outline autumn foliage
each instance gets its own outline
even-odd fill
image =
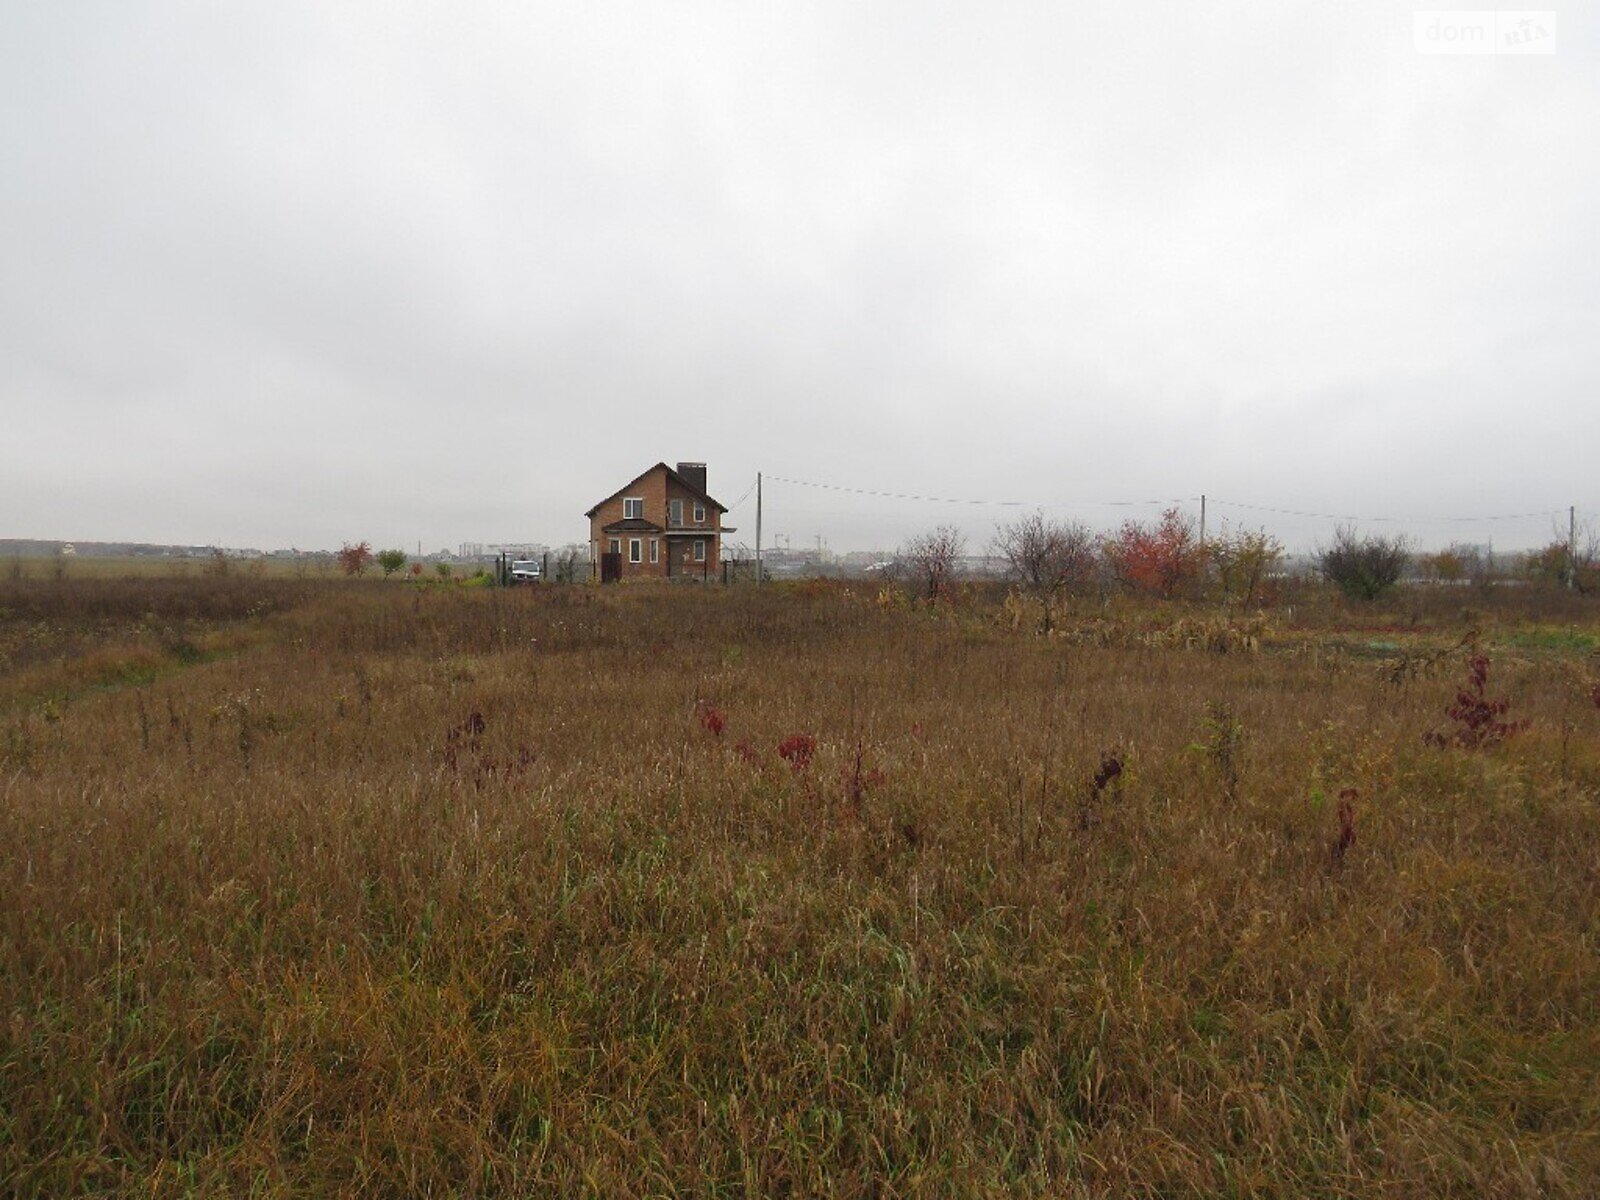
[[[813,735],[798,733],[787,737],[778,747],[778,754],[786,762],[796,774],[805,773],[817,748],[817,740]]]
[[[372,564],[375,559],[369,542],[362,541],[355,544],[345,543],[336,556],[340,569],[348,576],[361,576]]]
[[[705,730],[716,737],[720,737],[726,727],[726,715],[719,707],[708,701],[702,700],[696,703],[696,713],[698,721]]]
[[[1191,519],[1174,507],[1164,511],[1155,523],[1128,520],[1104,543],[1105,558],[1116,578],[1130,590],[1169,599],[1182,593],[1200,580],[1204,552]]]
[[[1445,713],[1455,724],[1454,732],[1447,734],[1434,731],[1423,736],[1427,744],[1439,747],[1454,746],[1470,750],[1478,750],[1493,747],[1527,728],[1528,722],[1507,720],[1510,703],[1506,698],[1491,699],[1487,693],[1489,659],[1484,654],[1475,654],[1469,659],[1466,683],[1458,689],[1455,700]]]

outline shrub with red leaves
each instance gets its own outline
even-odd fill
[[[759,761],[759,754],[751,742],[746,739],[738,742],[734,747],[735,751],[744,762],[753,765]]]
[[[363,541],[353,545],[346,542],[335,556],[340,568],[346,575],[361,576],[375,559],[369,542]]]
[[[696,703],[696,711],[700,725],[714,736],[720,737],[726,726],[726,714],[715,705],[707,701],[701,700]]]
[[[536,759],[533,751],[525,744],[519,745],[516,754],[501,758],[483,752],[483,739],[488,724],[480,710],[474,710],[460,723],[447,730],[442,758],[445,765],[454,775],[461,772],[464,757],[474,787],[480,789],[488,782],[498,779],[508,783],[524,777]]]
[[[1077,824],[1079,830],[1086,830],[1100,822],[1099,803],[1106,790],[1118,788],[1125,769],[1122,756],[1119,752],[1103,751],[1101,757],[1101,762],[1091,781],[1088,793],[1078,801]]]
[[[1338,832],[1332,848],[1332,861],[1335,869],[1342,869],[1346,854],[1356,841],[1354,801],[1360,796],[1356,788],[1346,788],[1341,791],[1337,810]]]
[[[1435,747],[1454,745],[1464,749],[1479,750],[1494,746],[1528,727],[1528,721],[1509,721],[1504,719],[1509,707],[1509,699],[1489,700],[1486,694],[1489,660],[1486,655],[1476,654],[1469,660],[1467,685],[1458,690],[1455,702],[1447,709],[1446,715],[1456,723],[1455,733],[1449,735],[1436,731],[1424,734],[1424,742]]]
[[[1131,590],[1169,599],[1200,577],[1204,552],[1191,521],[1175,507],[1162,512],[1159,522],[1150,524],[1129,520],[1104,545],[1105,558],[1121,583]]]
[[[785,760],[796,774],[806,772],[817,747],[817,740],[813,735],[796,733],[790,736],[779,745],[777,751],[780,757]]]
[[[1094,793],[1099,794],[1114,780],[1121,776],[1123,769],[1123,765],[1119,757],[1114,754],[1108,752],[1103,754],[1101,764],[1094,777],[1092,783]]]

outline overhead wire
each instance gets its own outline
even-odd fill
[[[757,478],[752,480],[749,486],[739,499],[733,502],[726,511],[730,512],[739,507],[755,490],[760,480],[759,474]]]
[[[1565,509],[1550,509],[1511,514],[1498,514],[1478,516],[1422,516],[1418,515],[1400,516],[1336,514],[1292,509],[1233,501],[1208,495],[1207,503],[1256,511],[1310,518],[1352,522],[1420,524],[1430,522],[1475,523],[1521,520],[1565,514]]]
[[[1147,507],[1201,502],[1201,496],[1116,500],[1082,500],[1046,502],[991,498],[951,497],[859,487],[764,473],[760,480],[834,492],[916,502],[975,506],[1061,508],[1084,506],[1107,507]],[[1257,504],[1207,495],[1203,498],[1207,504],[1304,518],[1361,523],[1400,523],[1421,524],[1431,522],[1470,524],[1522,520],[1565,515],[1565,508],[1473,516],[1365,515],[1331,513]],[[753,484],[733,507],[744,501],[755,488]]]
[[[959,498],[887,491],[814,481],[774,475],[763,475],[765,480],[823,490],[918,502],[1008,507],[1067,507],[1073,504],[1120,507],[1126,507],[1197,502],[1200,497],[1190,497],[1142,500],[1090,500],[1046,503],[1034,501],[982,498]]]

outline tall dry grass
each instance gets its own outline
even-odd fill
[[[1270,616],[1258,650],[1191,631],[1230,620],[1198,609],[1092,607],[1043,639],[987,601],[923,611],[850,588],[459,591],[283,584],[268,608],[220,596],[149,607],[68,592],[54,609],[44,580],[0,589],[7,654],[0,706],[0,1183],[10,1194],[524,1195],[1593,1195],[1600,1183],[1600,899],[1600,714],[1587,695],[1592,609],[1542,616],[1520,597],[1491,612],[1322,609]],[[1491,686],[1531,728],[1488,754],[1425,746],[1453,696],[1468,625],[1491,650]],[[1353,789],[1356,841],[1339,857],[1338,797]],[[796,733],[817,739],[804,772],[776,753]],[[141,647],[155,657],[127,678],[109,668]],[[52,651],[35,655],[19,632],[44,622]],[[1125,769],[1097,792],[1092,783],[1108,753]]]

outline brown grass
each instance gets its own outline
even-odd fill
[[[1367,611],[1309,593],[1247,638],[1190,634],[1241,620],[1197,608],[1094,606],[1042,639],[982,595],[936,609],[904,608],[861,588],[425,590],[313,581],[0,581],[0,1192],[54,1194],[1590,1196],[1600,1187],[1600,713],[1587,695],[1596,609],[1519,595],[1461,607],[1411,599]],[[1468,627],[1495,661],[1491,686],[1531,728],[1488,754],[1424,746],[1454,695]],[[817,737],[815,759],[797,772],[775,750],[797,732]],[[1355,844],[1336,854],[1343,790],[1355,789]],[[1105,752],[1126,768],[1096,791]],[[703,719],[706,703],[727,715],[720,736]]]

